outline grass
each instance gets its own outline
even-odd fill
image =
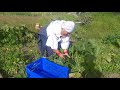
[[[120,16],[115,16],[113,13],[109,12],[105,13],[107,12],[99,12],[101,13],[97,12],[99,13],[92,13],[91,19],[91,23],[83,27],[81,27],[81,33],[82,31],[81,35],[82,37],[89,38],[95,38],[102,39],[100,38],[107,36],[105,35],[111,34],[117,32],[115,33],[119,32],[120,24],[119,26],[120,22],[119,23]]]
[[[111,44],[104,44],[101,42],[102,40],[103,39],[109,35],[114,35],[114,33],[120,33],[120,29],[119,31],[120,25],[120,15],[119,13],[107,12],[93,12],[81,13],[80,15],[76,16],[72,14],[69,14],[65,12],[0,12],[0,26],[7,24],[8,25],[14,26],[18,26],[22,24],[25,24],[29,29],[31,31],[35,33],[37,33],[37,32],[34,28],[35,23],[39,23],[43,26],[51,21],[51,19],[57,19],[72,20],[74,21],[88,19],[88,22],[84,24],[76,24],[76,26],[75,30],[72,34],[71,36],[72,38],[71,39],[77,41],[73,44],[78,48],[73,48],[76,49],[81,52],[75,52],[76,54],[77,55],[73,54],[73,57],[77,63],[73,69],[71,70],[75,71],[76,70],[80,72],[82,76],[86,78],[89,77],[94,77],[92,78],[99,77],[112,77],[116,76],[119,77],[120,65],[120,57],[119,59],[120,54],[119,53],[120,49]],[[34,43],[28,43],[27,46],[28,51],[32,50],[32,54],[31,52],[30,55],[36,54],[37,52],[37,44],[36,41],[34,45]],[[38,53],[37,55],[37,59],[39,57]],[[73,63],[72,61],[71,66]],[[75,55],[76,58],[74,58]],[[90,45],[87,44],[89,43]]]

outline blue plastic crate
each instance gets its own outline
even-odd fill
[[[28,78],[68,78],[69,76],[69,68],[68,68],[64,66],[59,65],[53,62],[48,60],[49,59],[43,58],[41,58],[39,59],[34,62],[32,62],[32,63],[27,65],[26,68],[26,73]]]

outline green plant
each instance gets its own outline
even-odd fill
[[[116,34],[112,35],[109,35],[103,39],[103,43],[107,44],[111,44],[114,45],[119,48],[120,46],[120,34]]]

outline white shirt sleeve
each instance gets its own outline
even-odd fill
[[[51,47],[53,49],[58,49],[58,43],[57,38],[54,34],[50,34],[52,35],[49,35],[47,41],[46,40],[46,45]]]
[[[61,31],[61,26],[64,21],[64,20],[61,21],[57,20],[52,22],[51,22],[49,26],[47,28],[47,34],[48,38],[46,42],[46,45],[49,46],[53,49],[58,49],[59,35]],[[61,44],[62,49],[67,49],[69,46],[69,37],[65,37],[67,38],[63,38]]]
[[[70,42],[69,43],[70,37],[70,36],[63,38],[61,44],[61,48],[64,49],[68,49]]]

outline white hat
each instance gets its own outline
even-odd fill
[[[66,31],[71,33],[74,29],[75,23],[72,21],[65,21],[62,25],[62,29],[63,27]]]

